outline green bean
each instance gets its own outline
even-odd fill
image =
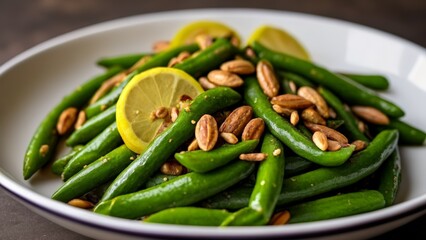
[[[79,197],[95,188],[100,186],[103,184],[108,182],[113,179],[136,158],[136,154],[130,150],[125,145],[121,145],[104,156],[89,164],[83,169],[71,177],[58,189],[54,193],[51,198],[60,201],[67,202],[77,197]]]
[[[426,145],[426,132],[402,120],[396,119],[390,119],[390,121],[388,125],[371,125],[372,128],[371,128],[373,132],[379,132],[385,129],[394,129],[398,130],[400,135],[399,142],[400,145],[414,146],[419,145]]]
[[[116,108],[115,104],[106,110],[99,114],[89,119],[79,128],[72,132],[72,134],[67,138],[66,143],[69,146],[74,146],[78,144],[85,144],[91,140],[103,131],[107,127],[115,121]]]
[[[386,130],[379,133],[372,141],[367,148],[354,154],[349,160],[342,165],[337,167],[323,167],[295,176],[285,179],[283,185],[278,201],[277,205],[281,206],[292,203],[327,192],[345,187],[355,183],[375,172],[396,148],[398,139],[398,131],[394,130]],[[250,189],[237,189],[233,191],[226,191],[225,193],[219,194],[199,204],[202,206],[213,208],[238,209],[245,207],[249,203]]]
[[[232,214],[227,218],[224,221],[220,226],[242,226],[246,225],[250,226],[255,225],[266,225],[271,217],[275,208],[283,182],[285,165],[284,149],[280,141],[267,132],[264,136],[261,148],[261,152],[266,153],[268,157],[260,163],[257,173],[256,182],[252,193],[251,194],[248,207],[242,209]]]
[[[78,145],[74,147],[73,147],[72,151],[60,158],[56,160],[52,163],[51,170],[53,173],[59,176],[61,176],[66,165],[77,153],[82,150],[84,146],[82,145]]]
[[[189,151],[181,153],[176,153],[174,156],[177,161],[190,170],[196,172],[206,172],[224,165],[233,160],[237,159],[240,154],[252,152],[256,147],[259,141],[257,140],[250,140],[248,141],[244,141],[234,144],[225,144],[210,151],[197,150],[195,151]]]
[[[285,171],[285,176],[288,177],[298,175],[314,168],[318,166],[318,165],[312,162],[301,157],[296,155],[297,156],[287,156],[286,158]]]
[[[290,224],[294,223],[309,222],[330,219],[354,215],[376,210],[385,207],[385,202],[383,196],[380,192],[373,190],[366,190],[357,192],[336,195],[307,202],[288,207],[291,216],[289,222]]]
[[[117,129],[116,123],[114,122],[98,135],[88,143],[84,147],[84,148],[75,155],[68,163],[65,167],[62,174],[62,178],[65,182],[72,176],[78,172],[86,166],[114,149],[123,143],[120,135]]]
[[[122,83],[94,103],[88,106],[85,110],[86,115],[88,119],[98,114],[116,103],[123,89],[132,78],[139,73],[152,68],[162,66],[167,66],[169,62],[172,58],[176,56],[183,51],[194,52],[199,49],[197,44],[192,44],[175,48],[159,53],[155,55],[144,64],[139,67],[128,75],[126,77]]]
[[[252,107],[255,114],[263,119],[270,132],[296,153],[301,156],[311,161],[324,166],[337,166],[343,164],[351,155],[354,149],[354,146],[345,147],[333,152],[329,151],[322,151],[309,139],[284,118],[273,110],[271,105],[267,97],[261,89],[256,78],[249,77],[245,79],[244,90],[244,100]]]
[[[32,138],[29,143],[25,154],[23,166],[23,175],[25,180],[29,179],[29,178],[52,159],[54,153],[57,145],[59,137],[56,128],[57,122],[61,113],[66,109],[70,107],[74,107],[79,108],[86,104],[103,82],[122,70],[120,67],[115,67],[110,69],[106,72],[91,79],[84,83],[62,99],[46,116],[37,128]]]
[[[217,68],[225,61],[233,57],[237,54],[238,50],[229,40],[222,38],[218,39],[211,45],[198,54],[197,56],[189,58],[180,63],[177,64],[173,67],[180,69],[197,78],[208,72],[213,69]]]
[[[136,63],[143,57],[151,55],[152,54],[144,53],[140,53],[136,54],[129,54],[111,57],[105,57],[98,60],[97,63],[98,65],[103,67],[108,68],[115,66],[119,66],[123,68],[123,69],[127,69],[131,67]]]
[[[364,141],[369,142],[369,139],[360,131],[354,115],[349,111],[347,111],[344,105],[338,97],[336,96],[331,92],[325,88],[324,87],[320,87],[319,86],[318,91],[320,94],[326,101],[335,111],[339,118],[343,119],[344,121],[343,125],[348,132],[349,137],[353,140],[360,140]]]
[[[401,180],[401,162],[399,150],[397,147],[394,151],[382,165],[378,171],[379,178],[379,182],[378,191],[382,193],[384,197],[387,206],[392,206],[395,201],[397,193],[398,192]]]
[[[103,196],[103,200],[107,200],[116,196],[136,191],[145,184],[148,179],[176,150],[182,144],[193,136],[195,129],[193,122],[198,120],[203,114],[210,113],[214,113],[224,108],[232,105],[241,100],[241,96],[235,91],[226,87],[219,87],[204,92],[197,96],[191,104],[188,111],[182,111],[176,121],[168,128],[164,131],[150,143],[144,153],[142,154],[134,161],[116,178]]]
[[[351,104],[371,106],[380,110],[388,116],[396,118],[404,116],[404,111],[399,107],[393,103],[379,96],[375,92],[348,78],[337,75],[326,69],[311,62],[302,60],[283,53],[274,52],[266,48],[259,43],[254,42],[252,47],[258,55],[259,57],[270,61],[272,65],[278,69],[285,69],[299,74],[316,82],[316,83],[328,88],[345,101]]]
[[[169,175],[161,173],[157,173],[148,179],[145,185],[145,188],[149,188],[160,184],[168,181],[172,179],[178,177],[175,175]]]
[[[95,207],[94,212],[107,215],[131,219],[139,218],[168,208],[186,206],[190,205],[215,194],[224,190],[235,184],[249,175],[254,169],[255,163],[243,161],[235,161],[235,162],[207,173],[197,173],[193,172],[179,176],[167,182],[161,184],[154,187],[116,197],[110,200],[102,201]]]
[[[224,219],[231,214],[225,210],[208,209],[196,207],[177,207],[175,208],[171,208],[160,211],[151,215],[145,219],[144,218],[144,222],[156,223],[169,224],[186,225],[201,226],[218,226],[222,223]]]
[[[389,87],[389,82],[387,78],[381,75],[369,75],[365,74],[345,73],[339,73],[341,74],[371,89],[376,90],[387,90]]]

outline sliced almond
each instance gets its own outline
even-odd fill
[[[360,140],[356,140],[354,141],[350,144],[355,146],[354,152],[355,151],[359,151],[365,149],[367,147],[368,143],[364,141]]]
[[[251,119],[253,114],[253,110],[251,106],[242,106],[235,109],[229,114],[225,120],[221,125],[219,129],[220,132],[225,132],[232,133],[236,136],[239,137],[243,131],[245,129],[244,128]]]
[[[172,107],[170,111],[170,114],[171,122],[175,122],[178,117],[179,113],[179,111],[177,107]]]
[[[177,64],[182,62],[191,56],[191,53],[187,52],[188,51],[184,51],[180,53],[179,54],[179,55],[171,59],[168,64],[168,67],[172,67]]]
[[[221,138],[224,139],[227,143],[231,144],[235,144],[238,142],[238,138],[232,133],[229,133],[223,132],[221,133],[220,134]]]
[[[274,214],[270,220],[269,223],[269,225],[283,225],[288,223],[290,219],[291,216],[289,211],[285,210]]]
[[[327,137],[323,132],[319,131],[315,131],[313,135],[312,134],[312,139],[316,146],[323,151],[327,150],[328,148],[328,144]]]
[[[207,77],[209,81],[216,85],[221,86],[225,86],[233,88],[238,87],[240,87],[244,82],[238,75],[230,72],[219,70],[213,70],[208,73]]]
[[[265,127],[264,120],[261,118],[254,118],[249,121],[244,128],[243,132],[242,133],[242,140],[244,141],[249,140],[260,139],[264,132]]]
[[[299,117],[298,111],[293,111],[290,116],[290,123],[294,126],[296,126],[298,123],[300,118]]]
[[[336,151],[340,150],[342,146],[339,142],[332,140],[328,139],[328,146],[327,150],[330,151]]]
[[[217,85],[209,81],[207,77],[200,77],[198,80],[198,81],[204,90],[207,90],[212,89],[217,87]]]
[[[390,121],[388,117],[383,113],[379,110],[373,107],[367,106],[352,106],[351,109],[354,114],[368,122],[371,123],[379,125],[388,125]]]
[[[285,108],[296,109],[304,109],[313,106],[314,104],[308,100],[300,96],[293,94],[284,94],[282,95],[276,96],[271,99],[271,103],[274,104],[278,105]]]
[[[86,119],[86,115],[85,111],[80,111],[78,114],[77,119],[74,125],[74,128],[77,129],[78,129],[85,123]]]
[[[274,111],[286,117],[290,117],[292,113],[292,112],[296,111],[294,109],[286,108],[280,106],[275,104],[273,104],[272,107]]]
[[[184,173],[184,169],[185,169],[179,162],[175,161],[167,161],[161,166],[160,171],[162,173],[167,175],[178,176]]]
[[[199,149],[199,147],[197,139],[194,139],[189,145],[187,149],[189,151],[194,151],[198,149]]]
[[[158,52],[157,53],[167,49],[168,47],[169,49],[170,43],[170,42],[166,40],[162,40],[155,42],[152,48],[154,52]]]
[[[92,104],[98,100],[114,87],[123,81],[124,79],[127,75],[125,72],[122,72],[115,75],[104,82],[102,84],[100,87],[94,94],[89,101],[89,104]]]
[[[68,204],[72,206],[84,209],[89,209],[95,206],[94,205],[94,204],[88,201],[80,199],[73,199],[69,201]]]
[[[328,117],[329,119],[329,108],[326,102],[322,96],[313,88],[308,86],[303,86],[298,89],[297,94],[302,97],[310,101],[316,106],[317,110],[322,117],[327,119]]]
[[[245,154],[240,154],[239,157],[240,160],[249,161],[262,161],[266,159],[267,158],[267,154],[263,153],[249,153]]]
[[[71,107],[64,110],[59,117],[56,128],[58,132],[59,135],[63,135],[70,131],[73,127],[77,118],[78,111],[77,108]]]
[[[207,34],[197,34],[199,35],[195,36],[195,41],[199,46],[201,50],[203,50],[210,46],[212,43],[213,45],[213,40],[212,36],[211,36]]]
[[[130,73],[137,69],[143,65],[147,62],[152,58],[150,55],[147,55],[145,56],[140,59],[134,64],[125,72]]]
[[[325,120],[315,109],[311,108],[308,108],[303,110],[301,116],[304,121],[308,122],[322,125],[326,125],[326,121]]]
[[[228,61],[222,64],[220,67],[221,70],[231,72],[237,74],[245,75],[246,74],[250,74],[254,73],[256,69],[255,68],[253,64],[249,61],[241,59],[236,59],[238,60],[234,60]]]
[[[271,98],[277,96],[279,92],[280,86],[275,74],[273,67],[268,61],[264,60],[260,60],[257,64],[256,69],[256,73],[258,80],[259,84],[263,91],[267,96]]]
[[[336,130],[323,125],[316,124],[307,122],[305,122],[305,126],[313,132],[319,131],[325,134],[327,138],[334,140],[338,142],[343,146],[346,146],[348,143],[348,139],[341,133]]]
[[[218,139],[218,134],[219,136],[216,120],[211,115],[207,114],[204,114],[199,120],[196,125],[195,132],[195,136],[197,140],[198,144],[200,148],[201,149],[205,151],[209,151],[213,149]]]

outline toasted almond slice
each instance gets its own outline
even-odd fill
[[[199,147],[197,139],[194,139],[189,145],[187,149],[189,151],[193,151],[199,149]]]
[[[78,129],[85,123],[86,119],[86,115],[85,111],[80,111],[78,114],[78,116],[76,121],[73,128]]]
[[[296,126],[298,124],[299,120],[299,116],[298,111],[293,111],[290,116],[290,123],[294,126]]]
[[[239,137],[243,131],[248,122],[251,120],[253,114],[253,110],[251,106],[246,105],[237,108],[232,111],[221,125],[219,129],[220,132],[225,132],[232,133],[236,136]]]
[[[195,134],[198,144],[200,148],[201,149],[205,151],[209,151],[213,149],[218,139],[218,130],[216,120],[211,115],[207,114],[204,114],[199,120],[196,125]]]
[[[284,94],[282,95],[276,96],[271,99],[271,103],[274,104],[278,105],[285,108],[296,109],[304,109],[313,106],[314,104],[308,100],[300,96],[293,94]]]
[[[263,153],[249,153],[245,154],[240,154],[239,158],[240,160],[249,161],[262,161],[266,159],[267,158],[267,154]]]
[[[160,52],[168,48],[169,48],[170,44],[170,42],[166,40],[162,40],[155,42],[152,48],[154,52]]]
[[[231,72],[237,74],[245,75],[246,74],[250,74],[254,73],[256,69],[255,68],[253,64],[249,61],[241,59],[237,59],[235,60],[228,61],[224,63],[220,66],[220,68],[221,70]]]
[[[162,173],[167,175],[178,176],[184,173],[184,168],[179,162],[175,161],[167,161],[161,166],[160,171]]]
[[[95,206],[94,205],[94,204],[88,201],[80,199],[73,199],[69,201],[68,204],[72,206],[84,209],[89,209]]]
[[[341,149],[342,146],[341,146],[339,142],[332,140],[328,139],[328,146],[327,150],[330,151],[336,151],[340,149]]]
[[[319,131],[325,134],[327,138],[334,140],[338,142],[343,146],[346,146],[348,143],[348,139],[341,133],[336,130],[323,125],[316,124],[307,122],[305,122],[305,126],[313,132]]]
[[[220,134],[221,138],[224,139],[227,143],[231,144],[235,144],[238,142],[238,138],[232,133],[229,133],[223,132],[221,133]]]
[[[225,71],[219,70],[213,70],[208,73],[207,77],[209,81],[216,85],[221,86],[225,86],[233,88],[242,86],[244,82],[237,74],[236,74]]]
[[[323,125],[326,125],[326,121],[325,120],[315,109],[311,108],[308,108],[303,110],[301,115],[303,120],[307,122]]]
[[[390,121],[388,117],[383,113],[379,110],[373,107],[367,106],[352,106],[351,109],[354,114],[368,122],[371,123],[379,125],[388,125]]]
[[[329,108],[326,102],[322,96],[313,88],[308,86],[303,86],[298,89],[297,94],[302,97],[312,102],[316,107],[320,115],[324,118],[329,118]]]
[[[274,214],[270,220],[269,223],[269,225],[283,225],[288,223],[290,219],[290,212],[286,210],[279,212]]]
[[[59,117],[56,128],[58,132],[59,135],[63,135],[65,134],[72,129],[73,125],[74,125],[77,118],[78,111],[77,108],[71,107],[64,110]]]
[[[286,108],[280,106],[275,104],[273,104],[272,107],[274,111],[286,117],[290,117],[291,115],[291,113],[295,111],[294,109]]]
[[[217,87],[217,85],[209,81],[207,77],[200,77],[198,80],[198,81],[204,90],[212,89]]]
[[[256,73],[258,80],[259,84],[263,91],[267,96],[271,98],[277,96],[280,88],[280,86],[275,74],[273,67],[268,61],[264,60],[260,60],[257,64],[256,69]]]
[[[242,135],[242,139],[243,141],[256,139],[260,139],[264,131],[265,127],[264,120],[261,118],[254,118],[249,121],[244,128]]]
[[[359,151],[365,149],[367,147],[368,143],[364,141],[360,140],[356,140],[354,141],[350,144],[355,146],[354,152],[355,151]]]
[[[312,139],[316,146],[323,151],[327,150],[328,148],[328,141],[327,137],[323,132],[319,131],[315,131],[313,135],[312,134]]]

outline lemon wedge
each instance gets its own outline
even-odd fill
[[[198,20],[200,21],[195,21],[188,24],[184,26],[177,31],[174,36],[170,42],[170,47],[176,47],[181,45],[194,43],[197,36],[202,35],[207,35],[214,38],[233,37],[239,43],[241,38],[236,31],[229,26],[223,23],[217,21],[203,20]]]
[[[308,52],[300,42],[292,35],[288,32],[283,29],[276,27],[268,25],[264,25],[257,28],[249,37],[247,41],[247,46],[251,45],[255,41],[260,43],[264,46],[272,50],[283,53],[291,55],[305,60],[310,60],[310,56]]]
[[[143,72],[133,77],[123,90],[118,100],[116,107],[116,120],[118,130],[126,146],[136,153],[141,153],[160,131],[166,121],[170,124],[170,117],[167,117],[172,107],[176,107],[182,99],[193,99],[203,91],[199,83],[191,76],[182,70],[164,67],[157,67]]]

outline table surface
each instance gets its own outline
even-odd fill
[[[306,13],[329,17],[354,22],[394,34],[420,45],[426,48],[426,0],[390,0],[370,1],[366,0],[354,1],[327,0],[315,1],[309,0],[287,1],[266,0],[224,1],[216,0],[204,1],[190,0],[172,1],[164,0],[148,1],[126,0],[115,1],[111,0],[75,0],[71,1],[61,0],[0,0],[0,65],[26,49],[51,38],[70,31],[96,23],[132,15],[169,10],[203,8],[225,8],[236,7],[274,9]],[[0,190],[0,225],[1,239],[60,239],[64,240],[88,238],[66,229],[41,217],[14,200],[2,190]],[[413,239],[423,239],[426,235],[426,215],[392,231],[380,236],[374,239],[402,239],[415,234]]]

